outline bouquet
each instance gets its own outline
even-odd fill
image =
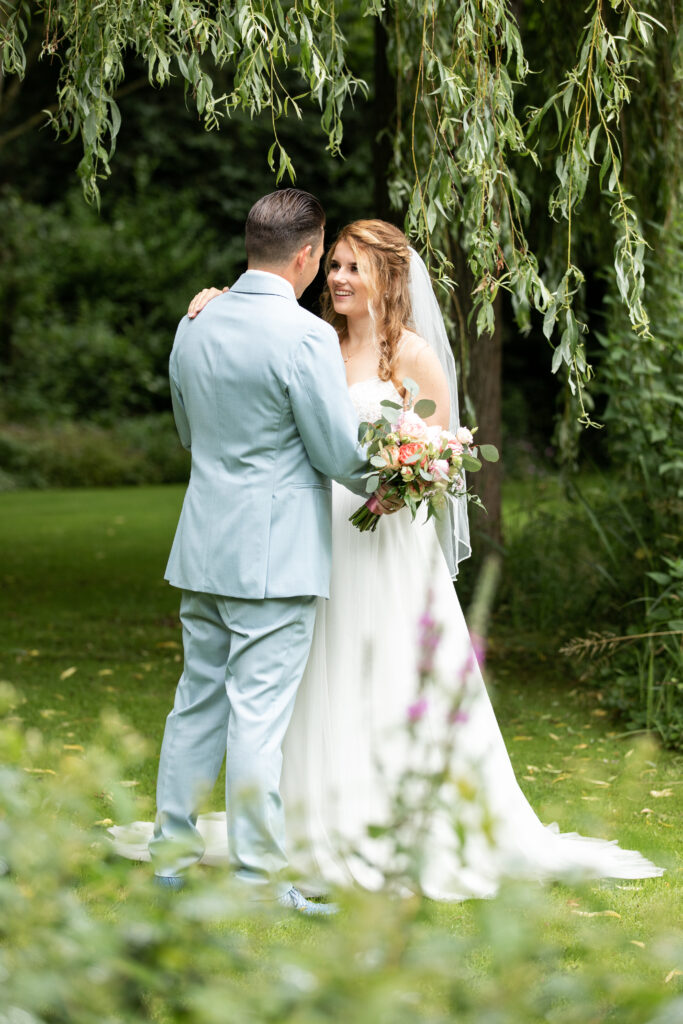
[[[381,514],[374,492],[382,485],[388,486],[385,495],[398,495],[410,510],[413,518],[422,504],[426,502],[428,507],[428,519],[445,507],[448,495],[465,498],[483,507],[477,496],[467,491],[463,471],[477,472],[482,466],[481,458],[492,463],[498,460],[498,450],[492,445],[474,446],[473,431],[461,425],[455,434],[439,426],[428,426],[423,419],[435,413],[435,403],[428,399],[416,400],[419,389],[415,382],[408,378],[402,381],[408,399],[403,406],[389,400],[380,402],[384,410],[381,419],[373,423],[364,422],[359,425],[359,442],[367,447],[369,461],[366,489],[373,496],[350,516],[350,521],[361,531],[375,530]]]

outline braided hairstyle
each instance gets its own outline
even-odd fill
[[[328,275],[336,245],[343,240],[355,254],[360,276],[368,289],[370,314],[374,322],[379,352],[379,378],[387,381],[392,379],[399,341],[407,328],[412,330],[412,313],[409,289],[410,248],[405,235],[396,227],[382,220],[357,220],[342,229],[326,257],[325,271]],[[326,286],[322,296],[322,316],[335,327],[342,341],[347,331],[346,316],[335,312],[329,288]]]

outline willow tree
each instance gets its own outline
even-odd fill
[[[365,0],[351,9],[345,0],[232,0],[212,4],[203,0],[35,0],[0,0],[1,86],[26,74],[25,40],[40,27],[42,57],[59,63],[60,73],[51,121],[59,136],[82,139],[83,154],[78,170],[87,199],[98,200],[98,181],[110,174],[121,118],[116,98],[124,83],[128,56],[144,59],[151,84],[160,88],[179,75],[207,130],[218,129],[237,109],[269,120],[273,136],[267,157],[277,183],[296,172],[278,134],[282,119],[299,117],[305,104],[319,107],[322,136],[333,155],[342,152],[345,107],[369,88],[357,75],[344,29],[351,19],[374,19],[393,95],[383,95],[380,120],[392,205],[404,213],[406,232],[426,254],[435,274],[449,290],[466,382],[473,337],[488,339],[486,363],[499,358],[495,313],[502,291],[508,291],[521,327],[536,310],[543,317],[543,331],[554,348],[552,372],[565,374],[581,424],[591,423],[585,389],[591,375],[584,347],[585,323],[577,312],[576,298],[585,276],[575,257],[575,239],[588,186],[599,189],[605,233],[612,234],[615,281],[633,330],[647,341],[650,327],[643,300],[645,243],[635,205],[624,180],[622,142],[635,77],[662,26],[652,13],[659,5],[649,0],[588,0],[575,36],[562,48],[568,60],[539,101],[533,98],[533,76],[523,42],[528,0]],[[546,217],[556,222],[554,257],[535,251],[527,239],[531,195],[536,209],[542,192]],[[482,389],[474,408],[483,426],[487,407],[496,404]],[[214,84],[215,68],[228,69],[230,87],[220,94]],[[495,416],[481,433],[497,441]],[[544,171],[551,148],[555,167],[552,181]],[[493,512],[498,505],[495,479],[489,504]]]

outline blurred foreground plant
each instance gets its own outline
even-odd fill
[[[582,1024],[612,1020],[624,1024],[674,1024],[683,1009],[680,970],[683,936],[668,925],[663,889],[656,935],[646,943],[622,926],[614,890],[577,890],[568,903],[533,885],[505,888],[495,900],[443,908],[417,896],[399,899],[385,893],[350,892],[343,895],[341,916],[330,922],[298,918],[268,904],[247,904],[220,870],[197,872],[180,895],[154,891],[149,870],[114,857],[104,831],[111,819],[131,820],[137,816],[130,773],[144,753],[144,743],[113,714],[103,718],[100,743],[89,748],[47,742],[36,732],[21,728],[17,694],[4,685],[0,692],[0,1016],[2,1024],[140,1024],[151,1019],[170,1024],[242,1024],[246,1021],[301,1024],[347,1021],[364,1024],[461,1021],[465,1024],[539,1022]]]

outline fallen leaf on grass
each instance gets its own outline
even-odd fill
[[[165,641],[163,642],[159,642],[155,645],[159,648],[177,648],[181,645],[176,641]]]
[[[100,826],[107,827],[112,826],[114,823],[112,819],[108,818],[103,819],[99,820],[94,823],[96,826]]]
[[[583,916],[591,918],[596,917],[613,917],[621,920],[621,916],[618,912],[611,910],[597,911],[593,912],[574,910],[571,912],[579,916]]]
[[[642,949],[646,948],[645,947],[645,944],[641,941],[635,940],[630,940],[630,944],[632,944]]]
[[[60,680],[65,680],[69,678],[74,675],[77,671],[77,667],[71,666],[63,671],[59,676]]]
[[[82,745],[76,744],[66,744],[62,746],[64,750],[79,751],[83,751],[84,749]]]
[[[591,715],[597,717],[603,717],[607,716],[608,712],[606,710],[597,708],[591,711]]]
[[[55,771],[51,769],[31,768],[25,767],[24,770],[25,772],[33,774],[47,774],[56,775]]]
[[[579,750],[586,749],[589,745],[585,743],[581,743],[579,744],[574,746],[573,749],[575,750]]]
[[[108,668],[106,668],[98,671],[98,675],[101,676],[106,676],[111,675],[113,674],[113,670]]]
[[[582,796],[581,799],[585,801],[596,802],[600,799],[596,796],[590,795],[592,796]]]
[[[650,795],[656,798],[660,798],[673,796],[673,789],[668,788],[661,790],[651,790]]]
[[[674,978],[683,974],[683,972],[677,969],[672,969],[669,973],[664,979],[664,983],[667,984]]]
[[[560,740],[560,737],[555,734],[551,732],[548,734],[551,739],[557,742],[561,741]]]
[[[645,807],[647,808],[643,808],[640,812],[642,814],[651,814],[653,813],[652,809]]]
[[[520,735],[513,737],[513,741],[517,742],[518,741],[531,741],[532,737],[524,735]]]
[[[552,785],[571,777],[571,773],[565,773],[563,772],[555,777],[552,781]]]
[[[603,787],[609,787],[612,783],[602,780],[592,779],[587,777],[584,781]]]
[[[123,780],[119,783],[122,787],[129,788],[138,786],[139,782],[136,780]]]
[[[536,781],[536,776],[524,775],[523,774],[522,779],[528,781]]]

